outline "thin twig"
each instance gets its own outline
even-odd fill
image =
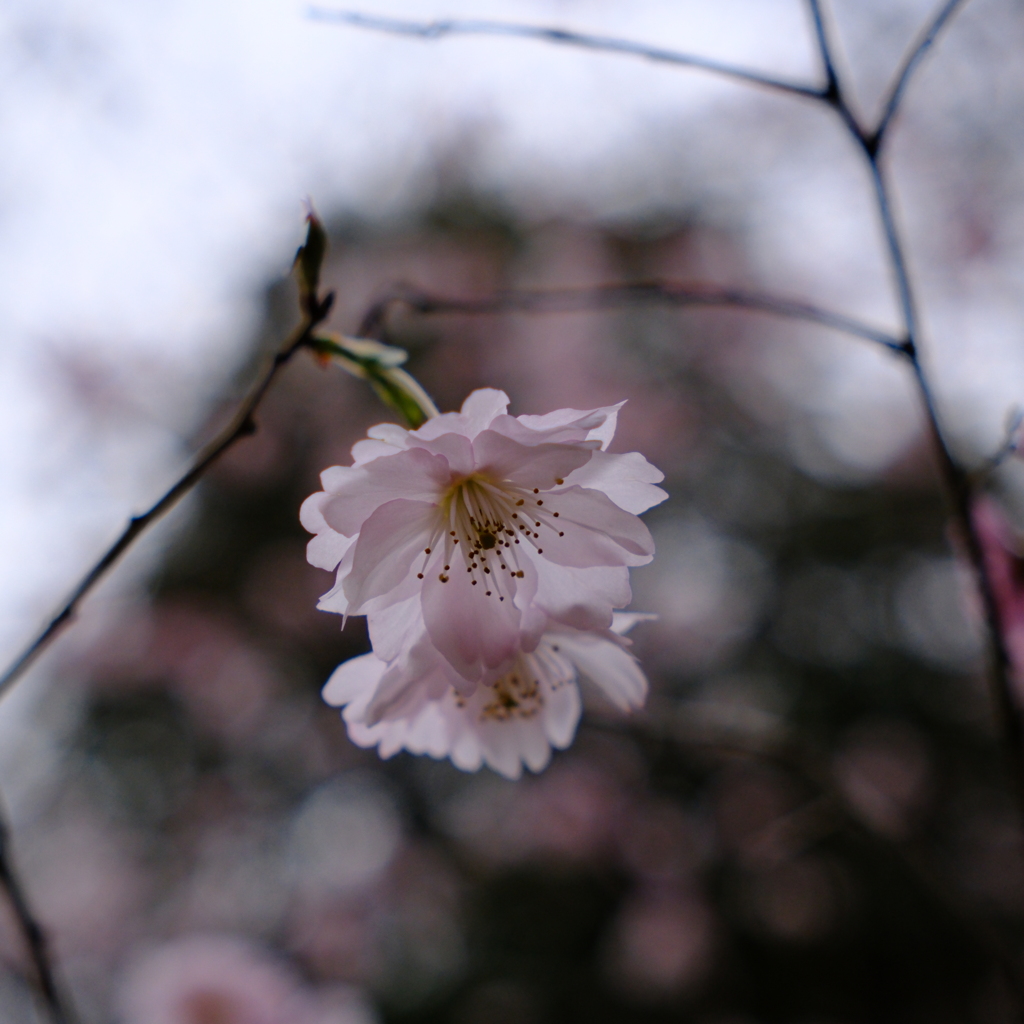
[[[984,461],[980,467],[972,472],[972,480],[975,485],[986,478],[988,474],[999,468],[1008,458],[1019,451],[1021,446],[1021,429],[1024,424],[1024,411],[1019,408],[1013,408],[1007,416],[1004,440],[996,451]]]
[[[942,431],[936,400],[921,360],[916,303],[902,236],[895,216],[890,187],[879,161],[879,132],[869,134],[846,116],[843,120],[865,156],[870,172],[905,329],[904,350],[910,362],[954,520],[963,540],[982,602],[986,624],[988,664],[988,682],[1022,824],[1024,820],[1024,723],[1012,689],[1012,665],[1005,637],[1005,628],[972,514],[974,496],[971,475],[956,462]],[[909,78],[942,26],[946,23],[957,5],[947,4],[930,24],[918,46],[898,74],[891,89],[883,131],[897,111]],[[820,53],[830,83],[834,83],[836,95],[831,102],[840,113],[847,109],[842,86],[837,78],[821,16],[820,0],[807,0],[816,26]]]
[[[48,944],[45,933],[32,911],[26,894],[14,865],[10,849],[10,830],[2,810],[0,808],[0,887],[5,891],[21,932],[34,969],[36,986],[55,1024],[72,1024],[76,1019],[69,997],[61,992],[49,955]]]
[[[852,135],[860,142],[864,137],[864,131],[846,99],[846,94],[841,83],[820,4],[820,0],[807,0],[815,32],[815,36],[826,79],[826,87],[822,99],[835,109]]]
[[[904,323],[907,352],[913,362],[918,363],[917,341],[918,337],[918,316],[908,266],[900,233],[896,222],[888,184],[876,154],[864,149],[875,193],[876,203],[895,280],[899,304]],[[935,410],[928,409],[930,415]],[[928,405],[932,404],[929,396]],[[859,141],[865,141],[860,136]]]
[[[927,25],[907,52],[888,90],[877,125],[870,137],[871,146],[876,151],[880,147],[892,120],[897,111],[910,78],[938,35],[956,12],[963,4],[965,0],[947,0],[938,9],[931,22]]]
[[[256,429],[253,415],[278,372],[298,350],[308,343],[314,328],[326,318],[333,301],[333,294],[328,294],[321,303],[314,299],[310,304],[311,310],[262,372],[229,424],[199,453],[190,469],[146,512],[131,519],[120,536],[81,581],[63,607],[0,678],[0,698],[72,621],[80,603],[105,575],[139,536],[195,486],[206,471],[221,455],[243,437],[251,435]]]
[[[433,40],[449,35],[489,35],[523,37],[597,51],[610,52],[636,56],[657,62],[692,67],[743,82],[807,98],[823,99],[822,90],[817,87],[769,75],[743,67],[695,55],[613,37],[584,33],[553,27],[527,25],[490,20],[450,19],[421,22],[313,6],[307,12],[311,19],[341,23],[372,30]]]
[[[371,337],[378,331],[391,308],[402,304],[421,314],[491,314],[514,310],[539,313],[560,313],[613,308],[644,303],[659,303],[679,307],[729,307],[815,323],[883,346],[905,355],[905,343],[890,333],[841,314],[807,303],[760,292],[702,284],[684,284],[667,281],[648,281],[624,284],[610,284],[587,288],[507,290],[482,298],[451,298],[419,291],[413,288],[397,288],[375,303],[366,314],[360,328],[360,336]]]

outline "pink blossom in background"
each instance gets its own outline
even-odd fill
[[[286,967],[261,950],[241,940],[227,936],[198,935],[175,940],[141,954],[127,972],[120,993],[121,1014],[125,1024],[370,1024],[371,1017],[361,1004],[353,1000],[347,1005],[335,997],[322,1001],[315,992],[305,987]]]
[[[636,516],[668,496],[656,485],[664,476],[637,452],[619,456],[605,451],[614,434],[618,406],[588,411],[560,410],[544,416],[508,417],[505,393],[483,388],[469,395],[460,412],[435,416],[414,432],[383,423],[353,447],[353,467],[331,467],[322,474],[323,489],[302,504],[301,523],[317,536],[308,545],[310,563],[337,572],[336,586],[320,600],[320,608],[346,615],[373,615],[395,608],[396,621],[417,625],[421,618],[432,646],[466,683],[473,684],[520,653],[534,651],[550,622],[582,630],[608,630],[614,610],[630,602],[628,567],[649,563],[655,549],[649,532]],[[380,659],[391,662],[408,643],[407,630],[378,631],[373,644]]]
[[[641,706],[647,694],[647,680],[620,637],[639,620],[650,616],[616,613],[612,629],[603,634],[555,627],[544,633],[533,651],[521,651],[487,674],[471,689],[434,647],[422,627],[418,637],[389,663],[372,652],[339,665],[324,688],[324,700],[342,708],[350,738],[361,747],[377,746],[383,758],[404,750],[449,759],[462,770],[476,771],[484,764],[510,779],[519,778],[524,765],[537,773],[549,763],[552,748],[563,749],[571,743],[582,711],[577,675],[588,677],[623,712]]]
[[[546,774],[512,786],[493,776],[479,776],[445,808],[444,821],[448,833],[483,864],[495,870],[512,865],[550,860],[560,866],[604,862],[614,849],[616,831],[635,795],[623,786],[621,748],[601,743],[596,750],[559,760]]]
[[[608,940],[606,955],[608,971],[619,987],[640,1000],[656,1000],[697,987],[713,964],[716,924],[714,913],[699,895],[690,891],[667,888],[636,894],[620,911]]]
[[[1002,630],[1019,683],[1024,683],[1024,546],[1014,535],[1007,521],[993,501],[984,499],[976,504],[973,510],[973,521],[983,549],[987,569],[998,607]]]

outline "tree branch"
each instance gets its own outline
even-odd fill
[[[904,92],[911,77],[919,64],[933,44],[936,38],[948,22],[966,0],[947,0],[939,8],[931,21],[924,29],[905,55],[901,64],[887,93],[877,125],[870,137],[871,146],[877,151],[881,144],[902,100]]]
[[[65,604],[40,634],[28,646],[0,678],[0,698],[72,621],[81,602],[100,581],[138,537],[195,486],[206,471],[219,457],[239,440],[256,432],[253,416],[278,372],[298,350],[308,343],[315,327],[326,318],[333,302],[333,293],[329,293],[323,301],[311,300],[303,320],[262,372],[230,423],[199,453],[190,469],[146,512],[131,519],[120,536],[81,581]]]
[[[1024,722],[1012,690],[1012,668],[1002,618],[973,517],[974,492],[970,473],[956,462],[943,434],[936,400],[921,360],[916,303],[902,236],[895,216],[889,184],[879,162],[879,144],[885,129],[898,109],[907,80],[942,26],[947,22],[959,4],[947,3],[927,28],[896,79],[880,131],[868,135],[849,114],[842,86],[836,75],[820,11],[820,0],[807,0],[816,28],[820,53],[833,94],[829,98],[863,153],[868,165],[905,329],[904,351],[910,362],[953,518],[962,537],[983,606],[986,625],[988,671],[987,677],[997,725],[1008,762],[1010,779],[1022,825],[1024,821]]]
[[[622,39],[579,32],[552,27],[536,26],[489,20],[451,19],[420,22],[315,6],[308,9],[308,16],[315,20],[340,23],[371,30],[432,40],[451,35],[486,35],[528,38],[602,52],[611,52],[635,56],[657,62],[692,67],[725,77],[793,95],[820,100],[825,96],[821,88],[769,75],[739,66],[695,55]]]
[[[10,829],[0,809],[0,888],[4,889],[22,935],[34,969],[36,986],[55,1024],[72,1024],[76,1017],[66,996],[62,994],[49,955],[48,944],[45,933],[33,914],[28,899],[14,866],[10,850]]]
[[[821,98],[836,110],[848,129],[861,145],[865,145],[866,135],[846,99],[846,95],[839,77],[821,7],[820,0],[808,0],[808,6],[815,32],[815,36],[826,79],[826,90]]]
[[[404,305],[421,314],[494,314],[509,311],[518,311],[549,314],[622,307],[644,303],[659,303],[676,307],[702,307],[735,308],[818,324],[837,331],[876,343],[901,354],[907,354],[904,341],[885,331],[838,313],[807,303],[755,291],[702,284],[685,284],[667,281],[648,281],[624,284],[610,284],[587,288],[511,290],[480,298],[463,299],[440,296],[400,286],[375,303],[364,317],[359,330],[360,336],[371,337],[379,330],[389,311],[396,305]]]

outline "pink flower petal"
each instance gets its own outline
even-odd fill
[[[323,516],[322,509],[323,503],[330,499],[330,495],[324,492],[317,492],[305,500],[300,510],[300,522],[307,531],[317,534],[307,544],[307,560],[311,565],[332,571],[336,569],[353,541],[330,528]]]
[[[349,659],[336,668],[321,691],[325,702],[333,706],[342,706],[358,700],[362,697],[365,704],[376,687],[386,668],[386,664],[372,653]]]
[[[602,452],[595,452],[590,460],[565,478],[567,485],[575,485],[605,493],[616,505],[628,512],[638,515],[669,497],[664,490],[654,485],[664,480],[664,474],[638,453],[618,454],[612,455]]]
[[[488,388],[474,390],[465,400],[461,409],[461,413],[466,419],[470,432],[469,436],[474,436],[488,427],[495,418],[506,414],[509,401],[507,394],[500,390]]]
[[[430,542],[436,511],[434,506],[422,501],[395,499],[382,505],[364,522],[353,550],[351,570],[344,582],[344,594],[348,598],[350,614],[363,614],[362,607],[372,598],[385,595],[411,575],[415,575],[414,560]]]
[[[617,645],[598,636],[586,633],[570,634],[549,634],[550,641],[576,665],[580,672],[593,681],[618,708],[626,711],[642,706],[646,697],[648,685],[647,680],[634,657]]]
[[[433,696],[438,696],[448,688],[445,679],[447,667],[441,660],[436,651],[428,645],[428,649],[413,650],[408,659],[392,662],[378,682],[372,698],[366,706],[362,719],[369,726],[375,725],[385,717],[403,718],[414,712]]]
[[[496,432],[488,430],[478,435],[473,441],[476,469],[495,480],[506,481],[521,487],[547,490],[557,485],[555,481],[566,477],[589,461],[593,452],[586,448],[552,444],[527,446]]]
[[[577,629],[592,630],[606,630],[612,623],[613,610],[629,603],[632,597],[627,569],[623,567],[598,567],[574,568],[557,566],[540,558],[534,560],[538,581],[535,602],[551,619]]]
[[[474,453],[473,444],[466,435],[455,433],[445,433],[430,441],[420,441],[418,447],[433,454],[444,457],[449,466],[449,480],[454,476],[468,476],[474,469]]]
[[[398,448],[384,441],[368,438],[358,442],[352,447],[353,466],[357,467],[381,457],[386,457],[396,454],[398,450],[404,449],[404,445]]]
[[[375,653],[386,662],[394,659],[404,650],[408,650],[425,631],[422,614],[420,591],[417,587],[412,596],[367,616],[367,623],[371,641]]]
[[[602,448],[606,448],[614,433],[618,411],[624,403],[613,406],[590,410],[561,409],[539,416],[502,417],[492,422],[491,429],[498,431],[523,444],[554,443],[577,443],[597,440]]]
[[[544,499],[549,511],[558,513],[564,525],[564,536],[551,537],[549,530],[543,541],[545,558],[559,565],[576,567],[625,565],[632,566],[646,564],[654,554],[654,542],[647,527],[634,515],[623,510],[602,492],[578,487],[570,487],[550,494]]]
[[[478,680],[486,668],[494,668],[513,656],[518,651],[520,612],[508,595],[502,602],[495,586],[489,598],[484,590],[488,583],[473,584],[470,576],[458,565],[448,576],[447,582],[441,582],[440,573],[434,572],[427,574],[423,589],[423,614],[427,630],[435,646],[459,674],[469,681]]]
[[[321,506],[324,519],[335,530],[348,536],[358,533],[369,516],[382,505],[396,499],[424,502],[435,502],[449,482],[451,474],[445,459],[420,449],[410,449],[385,458],[380,458],[351,470],[347,476],[332,487],[332,497]]]
[[[575,735],[582,712],[582,705],[578,686],[573,683],[556,688],[548,694],[543,720],[546,735],[551,745],[557,749],[565,749],[570,745]]]

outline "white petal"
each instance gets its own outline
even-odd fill
[[[367,435],[370,439],[381,440],[393,448],[401,450],[410,446],[410,431],[394,423],[385,422],[373,426],[367,431]]]
[[[544,728],[548,739],[552,746],[558,749],[565,749],[570,745],[575,735],[582,711],[582,705],[578,687],[575,682],[562,684],[550,692],[546,702],[543,717]]]
[[[384,661],[390,661],[397,657],[403,650],[409,650],[425,630],[422,615],[420,593],[418,587],[411,597],[368,615],[367,622],[371,642],[375,653]]]
[[[334,484],[332,497],[321,506],[324,520],[334,529],[348,536],[358,533],[367,519],[381,506],[396,499],[425,502],[435,502],[450,481],[450,471],[446,459],[416,448],[384,458],[380,458],[351,470],[344,480]]]
[[[521,732],[515,728],[516,723],[501,723],[509,728],[494,727],[481,729],[480,738],[484,762],[492,769],[510,780],[516,780],[522,776],[522,762],[520,746]]]
[[[546,501],[549,511],[559,513],[565,536],[553,536],[550,529],[543,533],[544,557],[559,565],[575,567],[629,565],[642,565],[650,561],[654,552],[654,543],[649,531],[638,517],[621,509],[602,492],[578,487],[571,487],[548,494]]]
[[[338,666],[328,680],[322,690],[322,696],[325,702],[333,706],[344,706],[363,697],[362,703],[367,703],[387,666],[373,652],[349,660]]]
[[[331,571],[336,569],[355,540],[329,529],[310,540],[306,549],[307,561],[315,567]]]
[[[617,429],[617,421],[618,413],[625,404],[625,401],[606,409],[607,415],[605,421],[600,425],[591,429],[587,436],[587,440],[596,440],[600,442],[602,451],[606,451]]]
[[[428,634],[441,655],[467,680],[476,681],[486,668],[494,668],[514,655],[518,649],[520,616],[519,610],[508,596],[501,602],[496,588],[488,598],[483,591],[487,584],[481,583],[473,586],[469,575],[458,565],[448,576],[447,582],[441,582],[439,572],[430,572],[426,577],[423,588],[423,614]]]
[[[307,531],[316,534],[307,544],[307,560],[311,565],[333,571],[337,567],[354,540],[335,531],[327,524],[322,512],[322,505],[332,497],[326,492],[317,492],[306,499],[300,509],[300,522]]]
[[[624,711],[640,707],[646,698],[648,683],[635,658],[613,642],[590,634],[580,633],[576,634],[560,634],[552,641],[577,667],[581,673],[597,684],[613,703]]]
[[[353,459],[353,466],[357,467],[379,458],[394,455],[399,449],[384,441],[369,438],[361,440],[354,445],[351,451]]]
[[[449,722],[444,713],[442,701],[430,701],[409,724],[406,742],[407,749],[416,754],[428,754],[433,757],[440,758],[448,756],[452,740]]]
[[[605,448],[614,431],[617,414],[623,403],[617,405],[590,410],[561,409],[541,416],[526,415],[515,418],[502,418],[494,422],[491,427],[522,443],[533,444],[546,442],[569,443],[578,443],[589,440],[596,440]]]
[[[351,569],[344,582],[344,592],[350,603],[350,614],[363,614],[364,605],[369,599],[386,594],[410,577],[415,577],[414,560],[430,543],[436,511],[433,506],[424,502],[399,499],[388,502],[376,510],[363,525],[352,551]]]
[[[451,760],[454,765],[464,771],[478,771],[483,762],[483,753],[482,744],[479,736],[473,729],[465,728],[454,739],[450,753]]]
[[[592,449],[559,444],[524,445],[494,431],[487,430],[478,435],[473,442],[476,469],[498,480],[506,480],[522,487],[546,490],[556,486],[556,480],[567,477],[590,459],[593,453]]]
[[[460,434],[467,437],[473,437],[468,428],[467,419],[460,413],[446,413],[427,419],[423,425],[410,433],[410,445],[414,446],[437,438],[447,433]]]
[[[668,495],[663,489],[654,485],[664,480],[664,474],[638,453],[614,454],[596,451],[590,460],[566,478],[567,485],[575,485],[603,492],[619,507],[634,514],[639,514],[666,499]]]
[[[320,475],[321,483],[325,491],[332,492],[343,487],[351,479],[356,471],[354,467],[331,466],[325,469]]]
[[[389,759],[407,747],[408,721],[404,720],[387,721],[373,727],[368,727],[355,723],[347,725],[350,740],[362,747],[377,746],[379,756],[383,759]]]
[[[535,603],[551,618],[574,628],[588,630],[602,630],[610,627],[614,609],[628,605],[631,599],[628,570],[624,567],[603,567],[577,568],[557,566],[541,557],[533,560],[538,579]]]
[[[468,476],[474,469],[474,460],[473,445],[468,437],[460,433],[449,433],[442,434],[433,440],[421,442],[419,446],[422,450],[444,457],[448,465],[450,476]]]
[[[452,671],[424,636],[406,655],[390,663],[387,670],[382,676],[365,712],[365,722],[372,725],[385,718],[408,717],[429,698],[430,692],[444,692],[451,688],[445,676]]]
[[[474,390],[464,401],[460,412],[467,419],[470,431],[469,437],[474,437],[481,431],[487,428],[496,417],[506,414],[509,401],[508,395],[498,389],[485,388]]]
[[[657,621],[658,615],[649,613],[627,612],[614,612],[611,628],[614,633],[620,636],[624,636],[636,625],[641,622],[653,621]]]
[[[533,718],[512,724],[516,727],[519,755],[527,767],[534,772],[541,772],[551,760],[551,745],[545,732],[542,716],[538,715]]]

